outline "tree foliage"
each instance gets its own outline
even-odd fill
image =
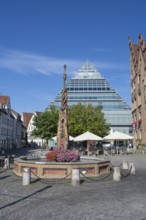
[[[68,122],[69,134],[70,135],[74,137],[83,133],[87,131],[91,132],[102,137],[108,134],[110,127],[110,125],[106,123],[106,121],[100,107],[94,107],[91,105],[86,106],[80,103],[79,104],[71,106],[69,109],[69,118]],[[46,111],[41,114],[36,116],[34,119],[34,124],[37,128],[33,130],[32,135],[36,137],[41,137],[46,140],[48,140],[52,137],[57,135],[57,129],[59,117],[59,111],[53,106],[51,106],[49,111]]]
[[[42,113],[38,115],[34,118],[34,123],[33,123],[36,128],[33,130],[32,135],[33,136],[38,137],[42,137],[42,139],[49,140],[49,139],[57,134],[57,127],[59,115],[59,111],[53,106],[51,106],[49,110]]]
[[[106,121],[100,107],[96,106],[97,107],[93,107],[92,105],[85,106],[80,103],[79,104],[71,106],[69,110],[69,134],[75,137],[76,136],[81,134],[87,131],[91,132],[102,137],[108,134],[110,127],[110,125],[106,123]]]

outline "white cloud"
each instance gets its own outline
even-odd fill
[[[72,74],[77,71],[79,67],[83,64],[81,60],[75,60],[65,59],[53,58],[45,56],[43,56],[25,51],[11,50],[4,50],[4,49],[0,51],[0,68],[8,69],[14,72],[27,75],[28,74],[41,74],[45,75],[58,74],[62,74],[63,72],[63,67],[65,63],[67,66],[67,72],[68,74]],[[124,70],[128,69],[128,65],[127,64],[117,63],[101,62],[103,61],[97,62],[92,61],[94,62],[93,63],[96,67],[96,68],[101,70],[112,69],[120,69]]]
[[[73,61],[69,60],[52,58],[35,54],[24,51],[8,50],[4,50],[0,51],[0,68],[8,69],[18,73],[25,74],[33,74],[38,73],[46,75],[54,74],[59,74],[63,72],[63,68],[64,64],[68,64],[66,65],[71,67],[70,68],[77,65],[78,61]]]

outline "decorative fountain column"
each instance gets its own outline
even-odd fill
[[[68,138],[69,140],[68,131],[68,109],[67,96],[66,79],[66,65],[64,65],[64,72],[63,83],[63,87],[61,101],[61,107],[59,113],[58,129],[57,132],[57,146],[59,147],[68,148]]]
[[[39,157],[34,159],[34,157],[30,158],[24,157],[25,158],[20,157],[22,158],[15,158],[14,163],[14,168],[13,172],[17,175],[19,176],[23,176],[24,174],[24,179],[27,181],[22,183],[27,186],[30,182],[29,169],[28,171],[29,168],[31,172],[31,176],[33,176],[33,178],[46,178],[50,179],[55,178],[71,178],[71,174],[73,170],[72,181],[72,185],[78,185],[80,181],[79,172],[79,170],[85,172],[87,176],[96,177],[102,174],[109,173],[110,160],[99,160],[99,158],[83,158],[82,157],[80,161],[61,162],[51,161],[47,161]],[[64,147],[66,150],[68,147],[68,112],[67,99],[66,76],[66,65],[64,65],[64,84],[62,93],[61,106],[59,113],[58,129],[57,134],[57,141],[58,147]],[[28,178],[26,180],[25,177],[26,177]]]

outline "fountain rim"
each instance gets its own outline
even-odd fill
[[[108,159],[100,158],[96,157],[98,158],[93,157],[83,156],[80,157],[80,161],[72,162],[73,161],[69,162],[64,162],[48,161],[34,161],[34,159],[41,159],[41,157],[33,158],[35,157],[31,158],[23,156],[25,157],[23,158],[27,158],[26,160],[21,157],[15,158],[15,162],[16,161],[20,163],[24,163],[28,164],[27,163],[35,164],[54,165],[52,164],[63,165],[73,165],[77,164],[75,165],[82,164],[93,164],[100,163],[98,164],[107,163],[111,161]]]

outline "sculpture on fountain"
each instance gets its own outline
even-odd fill
[[[58,129],[57,132],[57,146],[63,148],[67,149],[68,147],[69,136],[68,135],[68,109],[67,96],[66,79],[66,65],[64,65],[64,72],[63,83],[63,87],[61,101],[61,107],[59,113]]]

